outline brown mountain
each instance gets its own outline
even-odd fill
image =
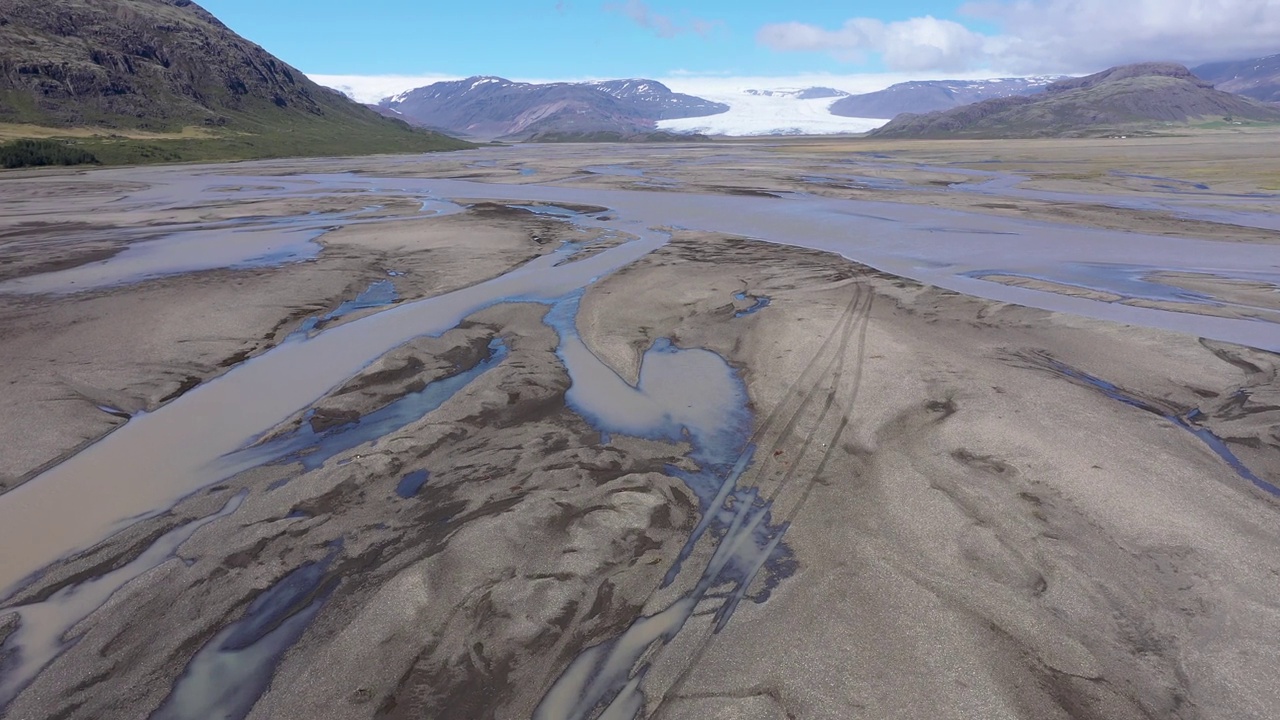
[[[83,127],[164,132],[195,126],[217,133],[220,127],[243,137],[289,135],[295,143],[273,144],[285,150],[340,152],[345,137],[357,148],[420,149],[426,146],[458,146],[456,141],[410,128],[406,123],[389,120],[331,90],[322,87],[260,47],[240,37],[199,6],[187,0],[0,0],[0,122],[59,127]]]
[[[904,112],[921,113],[940,111],[994,98],[1018,95],[1032,95],[1043,91],[1057,77],[1034,77],[1030,78],[1002,78],[970,81],[948,80],[903,82],[875,92],[848,96],[836,101],[830,108],[831,114],[848,117],[893,118]]]
[[[1028,137],[1093,135],[1149,129],[1159,125],[1228,119],[1280,123],[1280,109],[1214,89],[1211,84],[1196,77],[1184,66],[1168,63],[1146,63],[1117,67],[1086,77],[1066,79],[1049,85],[1042,94],[1030,97],[1016,96],[989,100],[941,112],[900,115],[870,135],[885,137]]]
[[[386,111],[393,111],[409,121],[423,126],[444,128],[453,133],[483,139],[586,139],[648,137],[655,133],[657,120],[714,115],[728,110],[728,106],[672,91],[658,81],[639,79],[578,83],[557,83],[539,84],[515,82],[500,77],[479,76],[457,81],[439,82],[386,99],[379,106]]]
[[[1196,67],[1193,71],[1198,76],[1214,84],[1217,89],[1241,95],[1265,102],[1280,103],[1280,53],[1266,57],[1240,61],[1213,63]]]

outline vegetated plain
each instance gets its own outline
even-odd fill
[[[1280,312],[1280,203],[1267,153],[1277,135],[1251,128],[1156,138],[960,141],[819,138],[701,144],[500,146],[427,156],[293,159],[222,165],[9,173],[1,177],[0,239],[7,262],[0,267],[0,439],[12,450],[0,458],[0,639],[6,654],[0,698],[10,716],[303,717],[575,717],[615,701],[660,717],[1270,717],[1279,706],[1276,610]],[[232,676],[239,693],[204,692]]]
[[[883,154],[924,166],[1017,172],[1028,174],[1028,185],[1049,187],[1050,183],[1076,182],[1081,190],[1123,189],[1127,181],[1123,174],[1177,177],[1233,192],[1254,193],[1280,190],[1280,167],[1271,161],[1269,150],[1280,138],[1280,125],[1251,126],[1207,123],[1208,126],[1166,126],[1158,133],[1128,137],[989,139],[969,138],[906,139],[851,137],[814,137],[791,140],[776,151],[788,155],[802,152],[814,157],[826,153],[857,153],[864,156]],[[873,172],[895,175],[905,173],[904,169],[887,167]],[[745,139],[736,142],[768,144],[768,140]]]

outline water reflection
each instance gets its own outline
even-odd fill
[[[638,382],[632,387],[590,351],[577,333],[576,320],[581,294],[576,292],[555,303],[545,319],[561,338],[557,352],[573,380],[566,402],[604,435],[624,435],[689,444],[693,470],[669,466],[666,472],[682,480],[698,499],[702,517],[663,580],[665,586],[675,583],[697,547],[706,539],[715,550],[687,594],[658,613],[637,619],[622,635],[584,651],[568,667],[541,703],[534,717],[540,720],[573,720],[589,718],[603,708],[601,717],[633,718],[644,705],[643,681],[654,650],[672,642],[705,599],[714,601],[714,631],[723,630],[743,598],[763,603],[777,583],[795,571],[794,556],[782,541],[788,525],[771,520],[771,504],[754,489],[738,484],[755,451],[750,441],[753,423],[745,387],[737,373],[719,356],[707,350],[679,348],[666,339],[657,340],[643,356]]]
[[[161,707],[151,715],[151,720],[239,720],[247,715],[269,685],[275,667],[286,651],[301,636],[324,605],[337,581],[326,573],[338,553],[336,548],[325,559],[299,567],[252,601],[241,619],[219,632],[195,655]]]

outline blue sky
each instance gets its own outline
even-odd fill
[[[367,101],[440,79],[485,74],[526,81],[640,77],[658,79],[686,93],[737,87],[828,85],[853,92],[874,90],[902,80],[1089,73],[1127,62],[1170,60],[1187,64],[1280,54],[1280,0],[849,0],[394,0],[201,0],[203,5],[232,28],[322,82]]]
[[[652,0],[639,4],[593,0],[416,0],[306,0],[205,0],[202,4],[233,29],[308,73],[374,75],[387,74],[498,75],[543,78],[662,76],[678,73],[749,75],[784,75],[806,72],[875,72],[884,66],[874,54],[859,62],[840,60],[824,52],[778,52],[760,44],[755,36],[763,26],[797,21],[836,29],[851,16],[872,17],[887,21],[926,15],[957,19],[958,2],[943,0],[899,0],[895,2],[767,2],[747,0],[701,0],[693,3]],[[643,26],[637,8],[649,10],[650,26]]]

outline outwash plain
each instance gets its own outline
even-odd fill
[[[772,140],[691,144],[498,146],[444,154],[0,174],[0,717],[11,718],[459,718],[771,720],[821,718],[1277,718],[1280,710],[1280,179],[1272,131],[1126,139],[995,141]]]

